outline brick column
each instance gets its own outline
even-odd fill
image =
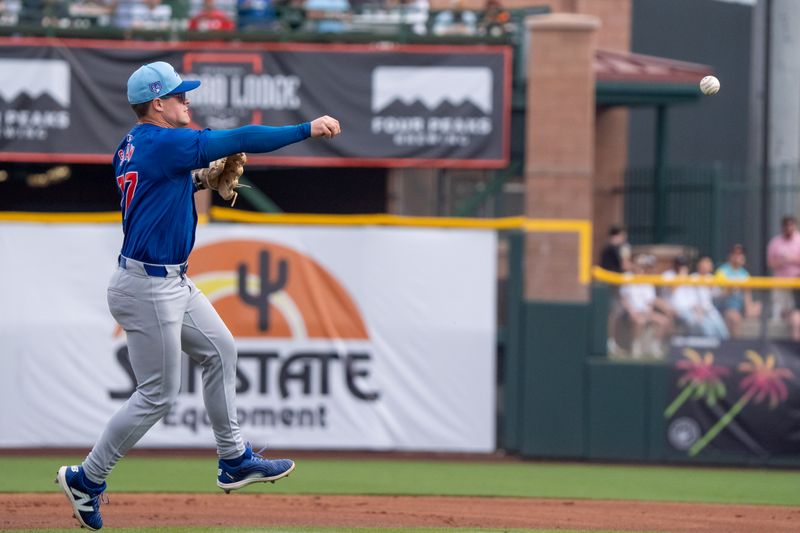
[[[627,165],[628,130],[628,108],[621,107],[597,108],[595,132],[596,136],[596,147],[594,189],[594,241],[593,259],[597,262],[599,250],[607,239],[607,230],[611,224],[621,224],[624,220],[624,204],[622,196],[614,191],[620,189],[624,183],[624,172]],[[578,0],[577,5],[577,12],[598,17],[601,23],[597,44],[599,49],[626,53],[630,51],[632,6],[632,0]]]
[[[588,15],[556,13],[550,15],[530,17],[526,20],[526,30],[530,32],[528,63],[525,172],[526,186],[526,216],[534,218],[577,219],[592,220],[595,125],[595,80],[593,67],[599,19]],[[526,300],[587,301],[589,287],[578,282],[578,264],[579,240],[576,234],[530,233],[526,237],[525,255],[526,265],[525,284]]]

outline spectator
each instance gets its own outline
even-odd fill
[[[237,0],[237,7],[238,29],[253,29],[270,30],[275,29],[277,23],[277,19],[274,7],[271,0]]]
[[[104,27],[110,24],[112,10],[110,5],[102,0],[80,0],[69,4],[69,15],[73,22],[73,26],[77,27],[86,26]]]
[[[621,286],[620,293],[622,306],[631,326],[631,354],[634,359],[638,359],[647,354],[657,357],[663,356],[663,341],[671,329],[671,318],[664,308],[664,302],[657,298],[655,287],[651,284],[632,283]],[[634,257],[632,263],[633,273],[637,275],[646,274],[652,274],[652,269],[655,263],[655,257],[641,254]]]
[[[797,278],[800,274],[800,235],[797,230],[797,222],[794,216],[784,216],[781,223],[781,233],[770,240],[767,250],[767,263],[774,276],[785,278]],[[800,341],[800,290],[787,291],[783,290],[774,290],[773,295],[773,301],[778,303],[777,308],[779,315],[789,321],[792,341]]]
[[[20,22],[20,18],[19,16],[22,9],[21,0],[0,0],[0,25],[5,26],[17,26]]]
[[[432,31],[435,35],[473,35],[477,33],[477,17],[474,12],[464,9],[463,0],[452,0],[451,8],[437,14],[434,20]]]
[[[131,29],[133,22],[133,11],[135,7],[139,2],[136,0],[106,0],[108,6],[111,13],[111,25],[121,29]]]
[[[672,280],[679,276],[689,276],[689,263],[685,256],[680,255],[675,257],[674,256],[672,267],[662,273],[662,277],[666,280]],[[660,287],[658,292],[660,297],[668,301],[670,300],[675,288],[675,287],[666,285]]]
[[[123,29],[168,29],[172,16],[172,9],[170,5],[162,4],[161,0],[109,0],[107,4],[112,12],[112,26]]]
[[[744,318],[753,318],[759,316],[762,310],[761,303],[753,300],[751,291],[733,288],[725,288],[717,301],[717,306],[722,312],[725,322],[732,337],[739,337],[741,333],[741,325]],[[746,280],[751,276],[745,267],[746,259],[744,247],[740,244],[734,244],[729,253],[728,260],[717,269],[716,275],[718,279],[727,280]]]
[[[627,234],[624,228],[613,224],[609,229],[609,236],[607,244],[601,250],[599,264],[603,269],[619,273],[629,270],[630,254],[630,247],[627,241]],[[623,315],[623,310],[620,301],[619,290],[615,288],[612,292],[608,315],[608,329],[609,335],[607,348],[610,355],[616,355],[622,351],[615,339],[614,333],[620,319]]]
[[[169,28],[170,23],[172,16],[172,11],[170,6],[162,3],[161,0],[146,0],[136,4],[132,11],[132,28],[137,29],[145,29],[152,30],[165,29]]]
[[[402,23],[410,26],[413,32],[417,34],[423,34],[427,33],[427,23],[429,15],[429,0],[401,0],[396,4],[396,9],[400,12]]]
[[[507,32],[507,25],[510,21],[510,15],[508,11],[503,8],[500,0],[487,0],[486,7],[479,24],[480,34],[493,36],[497,37],[503,35]]]
[[[309,19],[314,21],[314,26],[317,31],[323,33],[338,33],[346,30],[351,11],[349,1],[347,0],[306,0],[305,5],[306,12]]]
[[[188,29],[198,31],[231,31],[235,30],[235,25],[233,21],[224,11],[216,8],[214,0],[204,0],[203,9],[192,17],[189,22]]]
[[[672,293],[670,300],[672,307],[682,323],[686,325],[690,334],[716,338],[721,340],[729,338],[730,334],[724,320],[714,305],[711,286],[679,285]],[[710,278],[713,271],[713,261],[708,257],[701,257],[697,264],[697,271],[691,278]],[[678,277],[688,275],[688,267],[683,266],[678,273]]]
[[[630,259],[630,246],[627,241],[627,232],[623,227],[616,225],[612,225],[609,229],[609,236],[607,244],[603,247],[600,253],[600,265],[603,269],[614,272],[621,273],[629,269],[627,263]]]

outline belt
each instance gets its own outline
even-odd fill
[[[185,275],[188,269],[188,262],[177,265],[165,265],[144,263],[120,255],[118,259],[118,264],[123,269],[145,275],[156,277],[175,277]]]

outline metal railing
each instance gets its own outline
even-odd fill
[[[800,165],[787,165],[771,168],[766,179],[759,172],[717,165],[682,167],[669,167],[661,175],[653,168],[630,169],[626,172],[624,186],[614,193],[622,196],[625,221],[631,244],[675,244],[695,248],[700,255],[709,255],[717,261],[724,260],[730,246],[741,242],[749,251],[749,266],[752,272],[766,274],[764,255],[768,239],[778,231],[781,216],[800,214]]]
[[[521,28],[521,20],[525,15],[546,12],[546,7],[508,11],[501,24],[492,24],[481,10],[466,10],[453,16],[453,10],[432,10],[421,4],[391,4],[379,1],[361,3],[341,11],[328,11],[303,2],[278,0],[260,10],[242,9],[235,0],[216,0],[214,8],[226,16],[233,25],[233,30],[206,32],[216,34],[309,34],[322,33],[330,36],[342,33],[387,37],[391,40],[416,36],[433,36],[459,40],[481,38],[501,41]],[[154,34],[165,33],[173,37],[191,29],[190,20],[204,9],[202,0],[180,0],[148,4],[142,0],[125,0],[118,2],[95,0],[0,0],[0,34],[14,33],[25,35],[69,35],[76,32],[103,37],[130,37],[142,32]],[[469,24],[459,23],[464,18]]]

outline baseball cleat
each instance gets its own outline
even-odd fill
[[[269,460],[264,458],[258,453],[252,451],[252,448],[248,442],[240,464],[232,467],[226,460],[219,459],[217,486],[227,493],[253,483],[262,482],[274,482],[289,475],[295,468],[295,464],[292,460],[286,459]]]
[[[66,495],[73,509],[73,514],[81,526],[93,531],[103,528],[103,522],[99,509],[101,495],[106,488],[105,481],[99,489],[94,489],[87,486],[85,482],[85,476],[81,466],[61,466],[58,471],[55,481]]]

